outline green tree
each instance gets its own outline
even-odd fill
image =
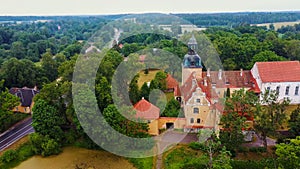
[[[111,87],[109,83],[105,77],[101,77],[100,81],[99,79],[98,81],[95,88],[96,95],[98,103],[98,105],[101,111],[102,111],[110,104],[112,104]]]
[[[140,93],[138,85],[138,81],[139,75],[136,75],[132,80],[130,84],[129,85],[129,96],[130,100],[132,103],[133,104],[137,103],[141,98],[140,97]]]
[[[182,115],[181,111],[181,107],[179,102],[173,98],[167,103],[167,104],[162,114],[161,115],[161,116],[168,117],[179,117],[179,115]]]
[[[25,49],[23,43],[19,41],[15,41],[17,42],[13,42],[12,45],[11,49],[10,50],[11,56],[19,59],[24,59],[25,57]]]
[[[285,57],[279,56],[274,52],[270,51],[263,51],[255,55],[252,59],[251,63],[248,67],[250,70],[256,62],[260,62],[275,61],[283,61],[287,59],[283,58]]]
[[[254,118],[254,129],[261,135],[263,142],[265,148],[267,148],[267,136],[271,134],[275,134],[276,129],[278,129],[282,124],[286,117],[285,112],[286,108],[289,104],[289,100],[285,99],[282,101],[278,101],[278,93],[275,91],[271,90],[267,90],[264,94],[263,92],[262,96],[261,104],[257,103]]]
[[[257,101],[257,97],[252,92],[246,91],[244,90],[246,89],[240,89],[242,90],[234,91],[231,96],[232,97],[227,98],[225,104],[225,111],[221,118],[221,123],[223,130],[220,131],[220,139],[223,144],[232,152],[234,152],[244,141],[243,129],[250,127],[245,125],[246,117],[247,116],[253,116],[252,114],[254,110],[253,109],[253,108]]]
[[[149,100],[150,89],[147,84],[146,81],[142,86],[140,92],[140,98],[144,97],[144,99]]]
[[[288,169],[293,169],[300,168],[300,136],[298,136],[294,139],[292,139],[291,138],[290,143],[286,144],[282,143],[278,145],[276,145],[276,151],[275,153],[278,157],[279,165],[281,168]]]
[[[55,80],[57,78],[58,74],[58,65],[52,54],[50,49],[47,49],[46,54],[45,52],[42,56],[42,63],[41,61],[42,68],[45,72],[46,77],[51,81]]]
[[[35,102],[33,109],[33,110],[32,121],[33,119],[32,125],[37,133],[38,133],[44,136],[48,136],[53,139],[57,141],[62,141],[63,136],[63,132],[61,128],[61,127],[65,122],[64,118],[62,118],[59,114],[57,110],[54,106],[50,105],[45,101],[41,99],[40,99]]]
[[[288,120],[289,128],[289,132],[291,132],[294,138],[295,137],[300,135],[300,105],[298,105],[298,107],[294,110],[293,111],[290,116],[290,119]]]

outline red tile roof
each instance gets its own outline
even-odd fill
[[[149,120],[158,119],[160,114],[160,109],[143,98],[143,99],[138,102],[134,105],[134,109],[137,111],[136,116],[138,118]]]
[[[220,80],[218,76],[219,72],[220,71],[210,71],[210,77],[208,77],[212,84],[215,84],[217,88],[249,88],[253,87],[254,79],[251,73],[251,71],[247,70],[243,70],[241,71],[222,71],[222,77]],[[203,77],[205,77],[207,76],[207,72],[203,72]]]
[[[298,61],[285,61],[277,62],[279,61],[275,62],[258,62],[256,63],[259,73],[262,82],[293,82],[300,81],[300,62]]]
[[[173,78],[170,74],[168,74],[166,80],[168,90],[169,89],[175,89],[178,85],[178,84],[177,80]]]
[[[141,63],[145,62],[145,60],[147,56],[145,55],[140,55],[139,58],[139,62],[143,62]]]

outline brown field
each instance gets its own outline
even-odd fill
[[[300,22],[300,21],[296,21],[294,22],[284,22],[270,23],[256,24],[251,24],[251,26],[256,26],[254,25],[259,26],[267,26],[265,27],[269,28],[270,24],[273,24],[275,28],[275,30],[277,30],[283,26],[289,26],[287,25],[292,26],[296,24],[299,24]]]
[[[14,169],[78,169],[76,168],[85,169],[135,169],[132,164],[130,164],[127,160],[123,158],[104,151],[89,150],[80,148],[72,147],[64,148],[63,153],[56,156],[52,156],[45,158],[39,156],[35,156],[23,162],[18,166]]]

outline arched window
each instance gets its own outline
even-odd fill
[[[190,121],[190,123],[194,123],[194,118],[191,118]]]
[[[197,120],[197,123],[201,124],[199,123],[201,123],[201,119],[199,117]]]

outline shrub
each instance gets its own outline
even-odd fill
[[[267,151],[265,147],[252,147],[248,150],[251,152],[260,153],[262,153]]]
[[[249,152],[249,148],[247,147],[240,146],[238,149],[238,152],[244,153]]]
[[[3,163],[8,163],[16,159],[18,155],[17,154],[15,150],[9,150],[7,151],[1,156],[0,161]]]
[[[193,142],[189,144],[189,147],[195,150],[203,150],[205,146],[206,145],[197,142]]]

